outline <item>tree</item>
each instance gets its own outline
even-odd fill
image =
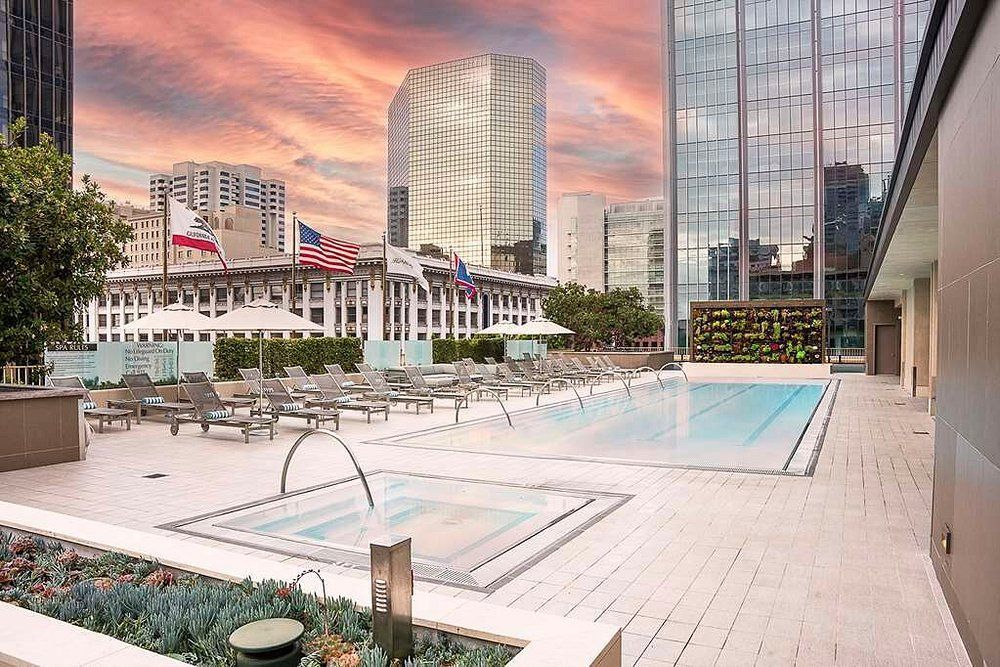
[[[550,291],[543,303],[543,309],[547,318],[576,332],[572,342],[575,349],[592,349],[601,344],[610,347],[626,346],[638,338],[654,335],[664,327],[661,315],[644,304],[643,296],[637,288],[616,288],[605,294],[571,281]]]
[[[0,145],[0,363],[36,363],[49,342],[79,340],[83,331],[72,321],[78,308],[104,292],[107,272],[124,266],[128,261],[121,245],[132,238],[131,229],[115,215],[113,206],[96,183],[85,175],[79,190],[72,187],[72,157],[60,153],[49,136],[43,134],[38,145],[27,147],[17,146],[17,140],[26,127],[22,118],[12,124],[8,141]]]

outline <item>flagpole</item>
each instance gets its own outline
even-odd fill
[[[292,254],[291,279],[291,308],[293,312],[296,307],[296,275],[297,253],[298,227],[297,212],[293,210],[292,221],[292,233],[293,237]]]
[[[167,285],[168,275],[167,240],[168,236],[168,211],[169,199],[166,189],[164,195],[163,224],[163,232],[162,244],[163,248],[162,261],[162,307],[167,307],[168,289]]]
[[[389,340],[386,333],[387,327],[387,307],[388,303],[387,294],[387,238],[386,232],[382,233],[383,256],[381,281],[382,301],[382,341]]]
[[[448,289],[449,296],[448,305],[449,334],[452,339],[455,339],[454,313],[456,292],[455,291],[455,254],[453,250],[449,248],[450,276],[450,283]]]

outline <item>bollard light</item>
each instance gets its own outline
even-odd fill
[[[370,543],[373,632],[375,642],[384,650],[389,658],[403,660],[411,655],[413,646],[412,615],[413,576],[411,558],[411,541],[410,537],[386,536]]]

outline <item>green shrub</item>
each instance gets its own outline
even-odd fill
[[[280,376],[285,366],[302,366],[307,373],[322,373],[324,364],[340,363],[347,372],[353,372],[356,363],[363,361],[363,353],[360,340],[356,338],[313,337],[297,339],[284,339],[276,338],[264,340],[264,377]],[[216,341],[214,348],[215,376],[221,380],[239,379],[238,368],[256,368],[258,364],[258,339],[221,338]]]
[[[471,358],[477,362],[484,362],[487,355],[502,361],[504,353],[504,340],[498,337],[477,336],[469,339],[454,339],[446,338],[432,340],[432,357],[434,363],[449,363],[466,358]]]

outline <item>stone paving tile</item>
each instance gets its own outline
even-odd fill
[[[626,504],[493,592],[469,591],[421,581],[417,589],[481,598],[494,603],[590,620],[603,619],[637,631],[623,634],[625,664],[798,664],[803,665],[912,664],[968,665],[927,560],[934,452],[932,426],[923,401],[907,397],[892,381],[843,374],[814,476],[795,477],[501,456],[371,444],[375,438],[452,423],[453,412],[438,409],[434,415],[395,411],[388,422],[369,425],[348,416],[340,428],[365,470],[388,470],[633,495]],[[111,430],[93,437],[86,461],[0,474],[0,500],[16,502],[280,560],[288,557],[161,530],[158,525],[277,494],[279,472],[288,446],[305,425],[281,423],[274,443],[255,437],[245,446],[239,433],[216,429],[205,435],[190,426],[171,438],[163,421],[145,420],[130,432]],[[290,487],[301,488],[351,476],[354,470],[340,450],[312,444],[300,452],[290,471]],[[473,403],[465,419],[500,414],[495,402]],[[321,568],[365,578],[365,571],[323,564]],[[508,406],[515,410],[534,405],[531,398],[513,398]],[[169,475],[156,481],[141,477],[154,471]]]

